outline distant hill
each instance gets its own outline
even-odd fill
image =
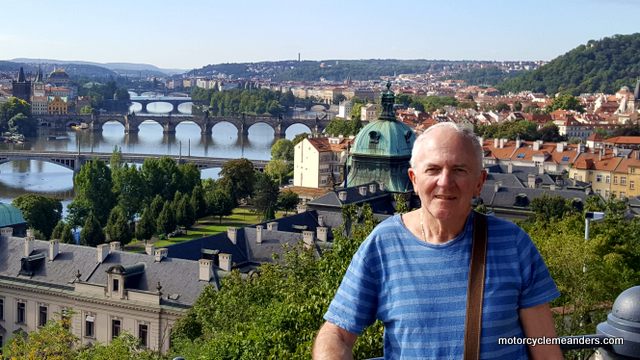
[[[69,62],[62,63],[60,62],[48,62],[44,61],[40,62],[27,62],[20,61],[20,59],[9,61],[0,61],[0,72],[14,72],[16,77],[20,68],[23,67],[24,71],[28,78],[34,77],[37,72],[39,66],[40,66],[45,76],[56,68],[62,67],[69,76],[73,78],[79,78],[102,79],[114,78],[119,75],[113,71],[103,67],[89,64],[84,64]]]
[[[377,59],[370,59],[366,60],[333,60],[311,61],[286,61],[247,63],[238,63],[209,65],[189,72],[190,75],[203,76],[209,76],[221,73],[237,78],[243,78],[256,77],[269,78],[275,81],[318,81],[322,78],[329,81],[344,81],[349,77],[354,80],[380,80],[380,76],[391,76],[399,74],[437,73],[442,71],[455,72],[469,71],[470,64],[483,63],[479,61],[418,60]]]
[[[97,66],[111,70],[120,75],[135,76],[161,76],[172,75],[186,72],[186,70],[178,69],[166,69],[158,68],[157,66],[148,64],[128,63],[102,63],[83,61],[71,61],[48,59],[37,59],[19,58],[17,59],[12,59],[11,62],[17,62],[33,64],[79,64]]]
[[[550,94],[561,92],[568,92],[573,94],[601,92],[614,93],[623,86],[633,87],[640,76],[640,33],[629,35],[616,35],[598,40],[592,40],[558,57],[536,70],[524,73],[512,79],[507,80],[499,84],[498,88],[503,92],[528,90]]]

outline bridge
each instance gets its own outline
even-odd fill
[[[125,133],[138,132],[140,124],[145,121],[153,121],[161,125],[164,133],[175,133],[177,125],[186,121],[194,122],[199,126],[203,135],[211,135],[214,125],[225,122],[234,125],[240,135],[247,135],[250,127],[258,123],[265,123],[273,129],[276,137],[280,138],[284,137],[288,128],[296,124],[302,124],[306,126],[314,133],[321,133],[328,125],[330,121],[326,115],[321,118],[297,118],[285,116],[278,117],[245,115],[235,116],[209,116],[208,111],[201,115],[175,114],[170,113],[166,114],[133,113],[124,115],[117,113],[106,113],[86,115],[37,115],[41,125],[60,128],[86,123],[92,131],[101,131],[105,123],[114,121],[124,125]]]
[[[180,105],[189,103],[193,103],[193,102],[191,97],[180,97],[172,96],[174,97],[164,96],[149,97],[145,96],[131,96],[130,99],[131,103],[136,103],[140,104],[143,108],[139,111],[143,113],[148,113],[147,106],[152,103],[169,103],[172,107],[171,114],[180,114],[178,109]]]
[[[60,165],[77,173],[85,162],[95,159],[99,159],[109,163],[112,153],[89,152],[40,151],[21,150],[23,151],[0,151],[0,164],[13,161],[22,160],[38,160]],[[144,154],[128,153],[122,153],[122,161],[126,163],[135,163],[139,164],[143,163],[145,159],[154,158],[170,157],[180,163],[194,163],[199,169],[214,168],[221,168],[228,161],[234,159],[176,155]],[[268,161],[266,160],[250,160],[258,171],[263,171]]]

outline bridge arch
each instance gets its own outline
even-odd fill
[[[40,158],[36,160],[53,164],[67,169],[75,172],[79,170],[79,165],[76,159],[58,159],[52,158],[48,159],[44,158]],[[35,159],[28,157],[24,157],[0,158],[0,165],[7,163],[18,161],[29,161]],[[76,169],[76,164],[78,166]]]

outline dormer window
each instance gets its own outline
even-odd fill
[[[119,290],[119,279],[113,279],[113,290],[114,292]]]
[[[370,131],[369,134],[370,140],[370,144],[378,144],[379,142],[380,137],[380,133],[376,131]]]

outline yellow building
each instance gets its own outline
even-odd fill
[[[53,115],[64,115],[68,113],[68,109],[67,98],[63,98],[58,96],[53,96],[55,97],[50,96],[48,106],[48,114]]]
[[[611,194],[617,198],[634,197],[640,195],[640,161],[638,158],[638,151],[634,151],[631,158],[627,158],[623,159],[615,170],[612,175]]]

